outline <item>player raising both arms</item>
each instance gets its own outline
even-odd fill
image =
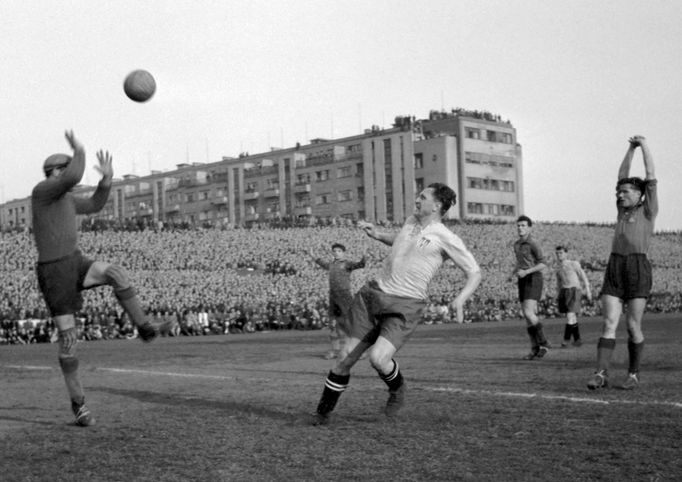
[[[365,267],[367,257],[363,256],[359,261],[353,261],[346,259],[346,247],[342,244],[337,242],[332,245],[333,258],[329,261],[315,256],[311,249],[308,253],[316,264],[329,272],[329,301],[330,335],[331,349],[325,358],[330,359],[338,357],[348,335],[348,314],[352,300],[351,271]]]
[[[84,426],[94,425],[95,420],[85,405],[83,391],[78,374],[79,362],[76,353],[77,334],[74,315],[82,306],[81,291],[105,284],[112,286],[116,297],[136,327],[142,341],[152,341],[157,332],[142,310],[139,299],[128,278],[126,271],[118,265],[89,259],[82,255],[78,247],[77,215],[97,212],[102,209],[108,198],[113,176],[112,158],[109,152],[97,151],[97,157],[102,178],[92,196],[88,198],[75,197],[70,190],[81,181],[85,167],[85,154],[83,146],[74,136],[71,130],[65,134],[74,156],[63,154],[53,154],[44,161],[43,169],[46,178],[35,186],[31,195],[33,232],[38,253],[37,276],[40,289],[59,334],[59,361],[71,402],[77,425]]]
[[[608,387],[608,372],[616,341],[616,331],[625,304],[628,336],[629,369],[627,378],[621,388],[634,389],[639,386],[639,369],[644,340],[641,324],[647,301],[652,285],[652,269],[647,254],[654,230],[654,224],[658,211],[657,181],[655,177],[653,160],[644,136],[633,136],[629,141],[629,147],[619,168],[616,189],[617,218],[614,237],[601,291],[602,311],[604,315],[602,334],[598,342],[597,370],[587,383],[589,390]],[[630,177],[631,162],[637,147],[641,148],[646,178]]]

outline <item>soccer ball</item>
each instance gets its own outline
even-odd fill
[[[128,98],[136,102],[146,102],[154,95],[156,87],[156,83],[152,75],[145,70],[134,70],[127,75],[124,82],[124,91]]]

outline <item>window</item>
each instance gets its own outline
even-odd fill
[[[186,196],[186,202],[189,203],[193,203],[194,201],[194,193],[188,193]]]
[[[353,194],[351,190],[346,190],[338,192],[337,198],[339,202],[351,201],[353,198],[352,194]]]
[[[480,139],[480,130],[476,128],[471,128],[467,127],[465,130],[465,134],[467,138],[474,139]]]
[[[329,179],[329,170],[325,170],[321,171],[318,171],[315,173],[316,177],[316,181],[325,181]]]
[[[303,174],[298,174],[296,178],[296,184],[298,185],[302,185],[309,184],[310,182],[310,173],[305,173]]]
[[[200,199],[203,200],[208,200],[209,198],[209,191],[202,191],[200,194]]]
[[[346,167],[342,167],[337,170],[337,178],[341,178],[350,177],[352,176],[352,166],[344,166]]]
[[[267,189],[274,190],[279,189],[279,182],[278,178],[269,178],[267,180],[266,179]]]
[[[247,182],[245,186],[245,192],[248,193],[256,192],[257,190],[257,182],[253,181],[251,182]]]
[[[507,216],[515,216],[515,209],[513,205],[501,205],[500,207],[501,213],[502,215]]]
[[[415,181],[415,192],[417,193],[421,193],[424,189],[424,178],[416,178]]]
[[[320,205],[329,204],[330,202],[330,197],[331,197],[329,193],[325,193],[327,194],[321,194],[316,196],[315,199],[315,203],[316,205]]]
[[[414,169],[422,169],[423,167],[423,153],[415,153],[414,160]]]
[[[497,142],[497,134],[496,132],[491,130],[487,130],[486,133],[486,140],[490,142]]]
[[[474,203],[470,202],[468,203],[467,204],[467,210],[469,214],[482,214],[483,212],[483,207],[482,203]]]

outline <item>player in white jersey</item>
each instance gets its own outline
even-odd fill
[[[589,301],[592,299],[590,284],[586,275],[579,262],[568,258],[567,248],[563,246],[557,246],[555,252],[559,264],[556,271],[557,287],[557,300],[560,313],[566,313],[567,317],[561,348],[567,348],[573,336],[573,345],[577,347],[582,346],[577,316],[580,312],[581,306],[581,300],[583,293],[581,289],[581,281],[584,286],[584,293]]]
[[[423,190],[416,199],[414,216],[409,216],[399,233],[379,232],[373,224],[362,221],[357,224],[370,236],[392,247],[381,274],[377,279],[369,282],[355,295],[351,308],[351,334],[338,362],[328,375],[313,423],[317,425],[326,424],[341,394],[348,387],[351,369],[363,353],[368,350],[370,363],[388,387],[390,394],[384,411],[388,417],[395,416],[404,403],[406,386],[394,356],[414,331],[426,306],[428,284],[446,259],[451,259],[465,274],[467,281],[449,305],[461,323],[464,317],[464,305],[479,285],[481,278],[479,266],[460,238],[442,224],[442,218],[456,202],[456,193],[445,184],[435,183]]]

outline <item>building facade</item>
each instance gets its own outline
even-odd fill
[[[341,218],[400,223],[413,212],[415,196],[432,182],[443,182],[454,188],[458,195],[457,205],[446,216],[452,219],[491,219],[512,220],[523,212],[522,179],[522,153],[512,124],[486,112],[454,109],[450,112],[432,111],[427,118],[418,120],[409,116],[398,116],[390,128],[373,127],[355,136],[336,139],[312,139],[310,143],[253,155],[242,154],[238,157],[225,157],[218,162],[181,164],[173,171],[153,171],[147,176],[126,175],[114,180],[110,197],[104,209],[86,220],[124,223],[241,226],[284,219]],[[30,197],[10,201],[0,205],[0,226],[3,230],[31,228]],[[79,186],[73,191],[80,196],[90,196],[95,186]]]

